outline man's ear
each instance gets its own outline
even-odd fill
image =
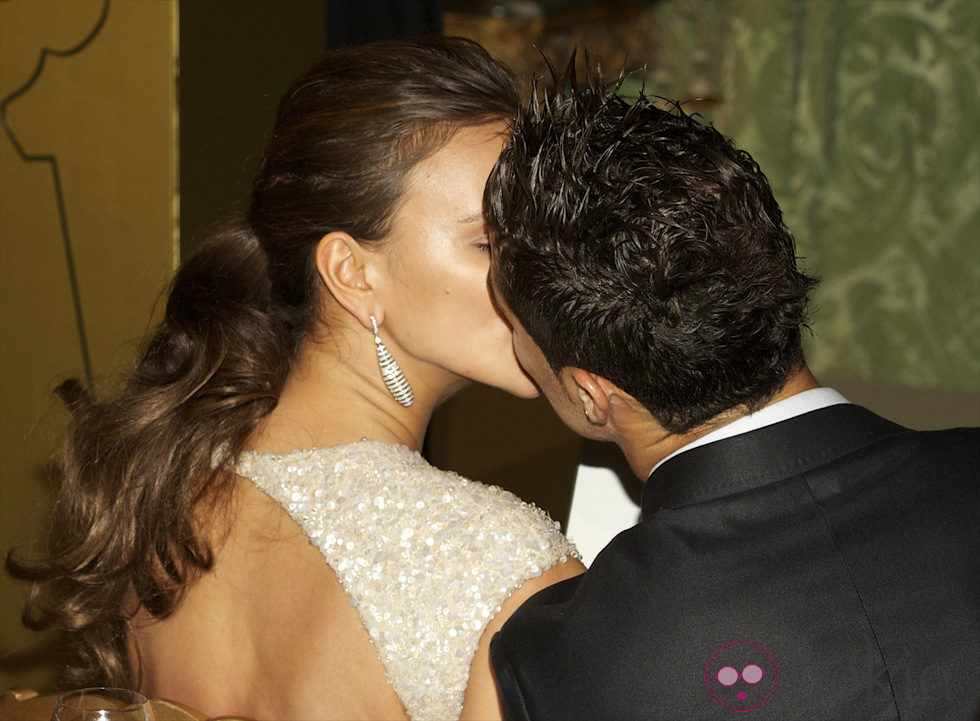
[[[610,410],[610,392],[612,384],[603,377],[591,372],[578,368],[571,368],[570,374],[575,386],[575,391],[588,421],[595,425],[603,425],[608,421]]]
[[[366,272],[367,254],[357,241],[347,233],[336,231],[323,236],[317,246],[315,254],[315,262],[318,274],[325,289],[336,301],[366,328],[371,328],[370,316],[375,315],[380,325],[383,320],[376,306],[377,302]]]

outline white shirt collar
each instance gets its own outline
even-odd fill
[[[833,405],[849,403],[845,397],[832,388],[821,387],[801,392],[766,406],[752,414],[741,417],[702,436],[676,450],[656,464],[650,472],[651,474],[662,464],[674,456],[702,445],[745,433],[792,418],[799,415]]]

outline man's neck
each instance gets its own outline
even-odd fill
[[[625,455],[633,471],[644,482],[651,469],[674,452],[715,430],[750,414],[745,407],[738,407],[722,413],[701,426],[684,433],[670,433],[648,414],[644,417],[637,417],[626,420],[618,429],[616,441]],[[775,396],[767,402],[768,406],[805,391],[821,387],[807,368],[803,366],[801,370],[794,372]]]

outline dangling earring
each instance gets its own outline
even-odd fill
[[[386,387],[397,402],[404,407],[410,407],[414,401],[414,396],[412,388],[400,367],[378,335],[378,324],[373,314],[370,318],[372,324],[376,349],[381,376]]]

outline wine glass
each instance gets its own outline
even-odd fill
[[[153,713],[147,698],[138,692],[119,688],[96,687],[82,689],[65,693],[59,697],[52,715],[51,721],[154,721]]]

